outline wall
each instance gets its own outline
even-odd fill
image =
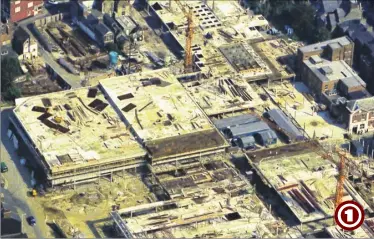
[[[67,18],[71,16],[70,15],[66,13],[65,14],[61,13],[59,14],[57,14],[50,16],[45,17],[41,19],[36,20],[34,23],[36,27],[40,27],[44,26],[49,23],[51,22],[55,22],[62,21],[62,20]]]
[[[12,0],[10,4],[10,21],[13,22],[17,22],[19,21],[38,14],[41,10],[43,5],[43,0],[31,0],[27,1],[23,0],[14,1]]]

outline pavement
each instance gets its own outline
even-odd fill
[[[9,116],[11,113],[12,108],[3,109],[1,111],[1,161],[6,163],[8,167],[8,172],[2,174],[5,180],[5,186],[2,190],[4,197],[4,207],[11,210],[13,212],[17,212],[23,222],[23,227],[24,231],[28,236],[30,238],[43,238],[50,237],[49,228],[45,223],[46,219],[44,216],[42,208],[40,204],[38,204],[35,198],[29,197],[27,193],[31,191],[31,174],[28,169],[20,164],[20,159],[12,143],[7,136],[7,132],[9,124]],[[36,225],[32,227],[26,221],[26,217],[33,215],[36,219]]]

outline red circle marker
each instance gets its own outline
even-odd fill
[[[358,203],[354,201],[346,201],[342,203],[338,205],[338,206],[335,210],[334,217],[335,221],[339,227],[340,226],[343,229],[348,231],[352,231],[358,228],[363,224],[364,220],[364,216],[365,216],[363,207]]]

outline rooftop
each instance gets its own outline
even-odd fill
[[[346,36],[326,41],[314,44],[309,45],[299,48],[300,51],[305,53],[307,52],[311,52],[323,50],[326,46],[332,43],[337,43],[341,45],[341,46],[345,46],[353,43],[352,42],[347,36]]]
[[[68,169],[74,167],[88,164],[95,165],[117,159],[132,159],[135,157],[145,156],[145,152],[131,135],[104,97],[101,92],[94,88],[81,88],[79,89],[59,92],[25,98],[21,98],[16,100],[15,114],[30,137],[33,143],[43,157],[51,170]]]
[[[329,61],[325,59],[320,58],[319,57],[317,62],[316,57],[312,58],[312,56],[310,59],[304,60],[304,62],[320,80],[324,82],[331,81],[336,81],[346,79],[351,79],[355,81],[358,81],[364,84],[364,83],[358,75],[352,69],[346,62],[342,60],[338,61]]]
[[[139,73],[107,79],[100,81],[100,85],[110,98],[118,112],[125,121],[127,126],[131,126],[135,133],[139,138],[151,151],[154,157],[176,153],[180,153],[210,149],[217,147],[225,147],[227,143],[217,130],[213,126],[205,114],[192,99],[169,69],[165,68],[156,71]],[[181,144],[180,147],[177,147],[176,137]]]
[[[348,102],[347,106],[348,110],[352,112],[353,111],[359,110],[366,111],[374,111],[374,97],[371,97],[367,98],[350,101]]]

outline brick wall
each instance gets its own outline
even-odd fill
[[[16,0],[11,0],[10,5],[10,21],[12,22],[16,22],[20,21],[29,17],[31,17],[39,13],[43,5],[43,0],[27,0],[29,1],[22,0],[14,1]]]

